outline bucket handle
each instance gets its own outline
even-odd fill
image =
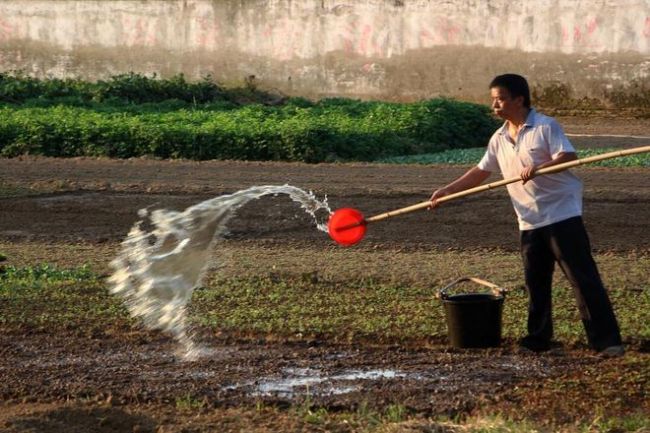
[[[450,284],[443,288],[439,290],[436,297],[443,300],[448,299],[449,295],[448,296],[447,291],[456,285],[463,282],[471,281],[478,284],[482,285],[491,289],[491,291],[495,296],[499,296],[503,297],[507,294],[508,290],[500,287],[492,283],[482,279],[474,277],[463,277],[456,280]]]

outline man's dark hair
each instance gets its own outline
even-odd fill
[[[500,87],[505,88],[510,94],[514,98],[522,95],[524,99],[524,106],[529,109],[531,104],[529,85],[524,77],[516,74],[504,74],[495,77],[490,84],[489,88]]]

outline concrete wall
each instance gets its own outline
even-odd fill
[[[553,83],[563,83],[559,96],[605,98],[613,92],[644,94],[650,87],[650,0],[397,0],[114,0],[95,1],[53,0],[3,0],[0,4],[0,70],[22,69],[35,76],[70,76],[97,79],[123,72],[133,71],[168,76],[182,72],[194,79],[210,73],[223,84],[241,83],[245,76],[254,75],[263,87],[274,87],[286,93],[315,97],[335,95],[402,100],[410,100],[442,95],[486,102],[487,84],[495,74],[512,71],[526,75],[537,90],[557,90]]]

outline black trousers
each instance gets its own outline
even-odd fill
[[[608,296],[591,253],[590,243],[581,217],[577,216],[537,229],[521,231],[520,235],[526,285],[529,295],[528,338],[543,345],[549,343],[553,336],[551,292],[554,267],[556,261],[572,286],[590,346],[597,351],[607,347],[621,344],[621,338],[618,324]]]

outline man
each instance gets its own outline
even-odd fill
[[[604,356],[619,356],[624,353],[619,328],[609,299],[590,251],[590,243],[582,221],[582,183],[575,175],[567,171],[535,177],[535,173],[540,169],[577,159],[575,150],[556,121],[535,111],[530,105],[530,94],[527,81],[521,76],[513,74],[496,76],[490,85],[493,112],[506,122],[494,133],[489,142],[487,150],[480,162],[458,179],[433,193],[431,199],[434,208],[438,198],[480,185],[495,171],[501,171],[504,178],[521,177],[522,182],[511,183],[507,187],[518,219],[526,287],[529,295],[528,335],[518,342],[523,349],[538,352],[550,350],[553,333],[551,310],[552,277],[556,261],[573,287],[590,346]]]

